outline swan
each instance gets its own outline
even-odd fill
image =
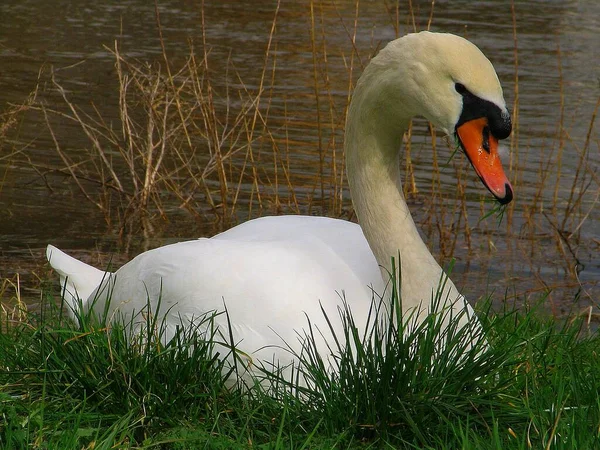
[[[254,219],[215,236],[168,245],[142,253],[113,273],[99,270],[73,258],[51,245],[47,247],[47,259],[59,275],[63,294],[74,319],[78,306],[102,313],[110,296],[112,301],[107,309],[110,318],[117,312],[127,319],[144,309],[148,301],[155,312],[159,299],[166,323],[170,328],[212,311],[227,309],[228,317],[216,316],[217,327],[231,327],[232,338],[248,360],[249,372],[255,366],[274,363],[281,366],[296,362],[291,351],[299,355],[308,317],[313,328],[319,329],[324,342],[331,336],[323,312],[331,319],[339,318],[339,309],[345,302],[359,327],[367,321],[374,293],[383,294],[393,270],[400,281],[403,312],[430,306],[444,273],[421,238],[403,196],[400,175],[400,153],[404,133],[413,116],[423,116],[449,135],[455,135],[480,179],[500,203],[509,203],[513,197],[513,190],[503,170],[498,153],[498,141],[511,135],[511,120],[497,75],[491,63],[475,45],[461,37],[443,33],[421,32],[404,36],[389,43],[372,59],[357,82],[348,112],[345,133],[345,148],[349,186],[359,225],[338,219],[303,216],[279,216]],[[471,308],[450,280],[445,280],[442,295],[457,310],[466,310],[467,321],[476,321]],[[335,333],[341,337],[341,322],[331,321]],[[319,351],[327,352],[327,347],[321,341]]]

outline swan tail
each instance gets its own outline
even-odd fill
[[[95,268],[68,255],[52,245],[47,245],[46,257],[52,267],[60,276],[61,295],[67,304],[67,310],[70,316],[74,319],[76,318],[76,311],[80,311],[80,307],[85,308],[86,304],[94,290],[97,288],[108,273]]]

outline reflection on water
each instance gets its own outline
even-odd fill
[[[508,105],[518,104],[518,126],[509,163],[517,190],[514,214],[497,227],[493,217],[480,223],[482,190],[471,173],[468,182],[471,234],[458,239],[451,250],[457,260],[454,277],[471,299],[493,289],[501,299],[508,285],[518,293],[556,286],[565,287],[552,297],[554,310],[568,308],[577,295],[584,305],[598,295],[600,226],[596,194],[600,188],[589,176],[599,165],[597,126],[591,130],[590,153],[583,166],[579,165],[597,98],[600,56],[597,43],[599,2],[553,1],[515,2],[518,66],[516,71],[512,12],[509,2],[490,1],[457,1],[434,4],[432,30],[462,34],[477,44],[493,61],[503,84]],[[163,61],[154,5],[143,0],[93,2],[84,6],[65,1],[10,0],[0,3],[0,111],[24,101],[38,85],[41,99],[52,109],[63,101],[50,86],[50,71],[67,91],[71,101],[90,114],[96,108],[108,122],[117,121],[119,96],[112,49],[117,39],[123,56],[144,61]],[[132,236],[126,251],[114,223],[106,223],[103,215],[81,195],[68,177],[44,170],[61,164],[42,114],[26,114],[2,148],[0,192],[0,275],[40,273],[44,245],[49,242],[66,249],[87,250],[79,256],[99,264],[98,256],[117,251],[116,263],[126,260],[141,250],[142,234]],[[277,68],[271,91],[271,116],[289,124],[278,138],[289,143],[289,153],[296,159],[297,179],[305,184],[297,195],[318,205],[320,183],[311,176],[318,162],[310,10],[308,2],[284,2],[280,8],[272,49]],[[275,3],[239,1],[205,1],[205,30],[214,73],[233,66],[249,90],[258,88],[266,46],[275,11]],[[356,9],[351,2],[315,4],[318,53],[327,52],[327,90],[341,107],[347,95],[350,41]],[[426,202],[430,185],[431,144],[425,124],[417,120],[414,130],[412,156],[419,195],[413,198],[415,214],[431,247],[448,263],[448,242],[453,241],[453,221],[465,220],[460,213],[433,221]],[[196,2],[173,0],[158,2],[165,47],[173,66],[182,65],[189,53],[189,41],[200,47],[202,15]],[[377,47],[414,27],[405,4],[399,5],[399,28],[394,27],[396,11],[388,11],[378,2],[359,4],[355,74]],[[169,222],[157,222],[148,245],[155,246],[172,239],[214,234],[222,225],[206,217],[196,218],[172,205],[168,210]],[[84,155],[90,146],[77,124],[66,119],[53,123],[56,138],[65,150]],[[576,220],[562,223],[562,213],[572,195],[576,197],[585,188]],[[416,27],[425,28],[431,12],[430,2],[416,2]],[[443,189],[453,193],[457,184],[454,170],[442,169],[440,180]],[[577,263],[585,290],[577,291],[575,277],[564,274]],[[554,169],[562,153],[560,178]],[[22,163],[29,157],[38,167]],[[578,188],[571,195],[574,179]],[[27,286],[35,286],[31,275]],[[455,164],[466,169],[464,161]]]

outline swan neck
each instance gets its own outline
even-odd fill
[[[403,194],[400,171],[400,153],[404,133],[413,114],[401,110],[401,99],[395,98],[396,103],[388,107],[382,106],[390,97],[372,89],[374,84],[369,83],[357,86],[348,114],[345,139],[348,179],[354,207],[365,236],[381,268],[384,281],[389,280],[392,272],[392,257],[396,262],[396,276],[400,283],[403,309],[421,305],[421,301],[430,301],[442,274],[442,270],[429,251],[422,239],[411,215]]]

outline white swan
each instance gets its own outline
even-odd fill
[[[321,311],[321,304],[329,318],[338,318],[343,294],[358,325],[366,320],[371,305],[372,289],[381,294],[389,277],[392,257],[400,256],[402,308],[428,307],[444,273],[420,237],[402,194],[399,163],[403,135],[412,116],[422,115],[448,134],[455,134],[482,181],[501,203],[512,200],[512,189],[502,169],[497,151],[498,139],[506,138],[511,133],[511,124],[499,81],[492,65],[476,46],[455,35],[422,32],[405,36],[390,43],[372,60],[357,83],[348,114],[345,138],[348,178],[354,206],[361,226],[340,220],[318,217],[292,216],[267,217],[250,221],[211,238],[173,244],[145,252],[110,275],[72,258],[49,244],[46,257],[60,276],[68,304],[75,309],[78,296],[86,308],[95,297],[94,309],[102,313],[109,291],[112,298],[109,314],[117,310],[126,315],[143,310],[149,297],[154,310],[160,296],[162,312],[168,309],[167,322],[175,327],[181,320],[226,307],[238,347],[255,363],[259,361],[289,363],[292,359],[285,346],[301,351],[298,335],[307,325],[306,317],[328,337],[328,328]],[[445,286],[444,297],[456,303],[454,307],[471,309],[449,279]],[[225,326],[225,317],[217,319],[219,326]]]

